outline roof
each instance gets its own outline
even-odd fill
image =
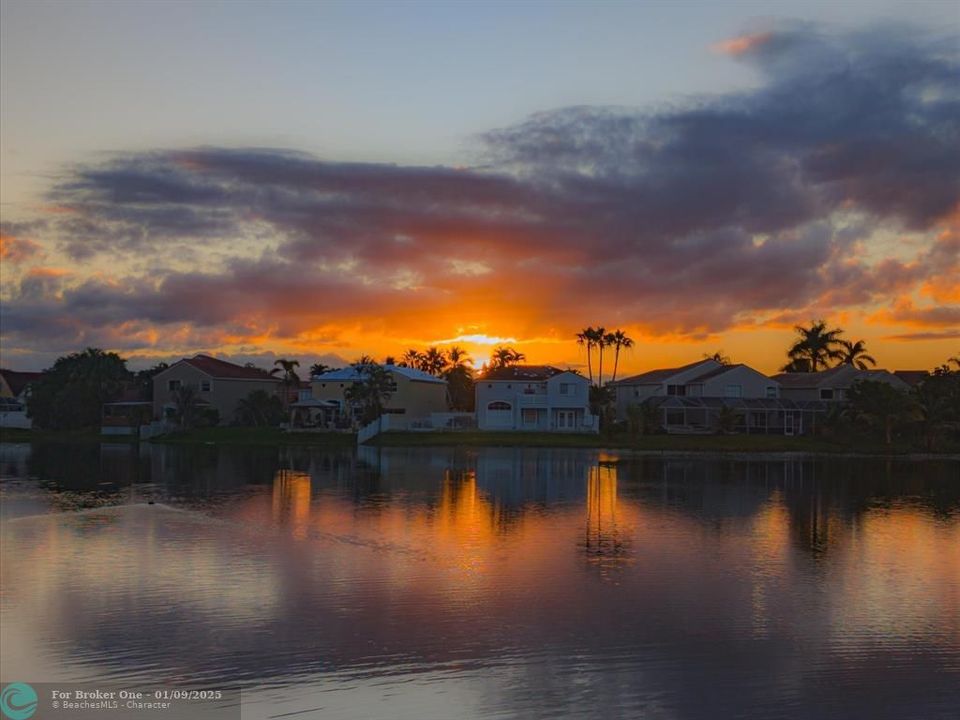
[[[489,368],[480,378],[485,381],[516,381],[521,382],[544,381],[555,375],[566,372],[555,367],[547,365],[512,365],[507,367]]]
[[[356,366],[347,366],[347,367],[327,372],[320,375],[314,375],[313,380],[323,382],[357,382],[362,380],[362,374]],[[445,380],[422,371],[412,368],[394,365],[382,365],[383,369],[391,373],[405,377],[412,381],[420,382],[445,384]]]
[[[929,372],[925,370],[897,370],[892,373],[907,384],[913,387],[918,385],[930,376]]]
[[[43,374],[39,372],[25,372],[2,369],[0,369],[0,373],[7,383],[11,391],[15,397],[19,396],[23,390],[28,384],[40,380]]]
[[[687,381],[689,383],[695,383],[704,381],[726,373],[732,370],[742,367],[747,367],[741,363],[740,364],[724,365],[710,370]]]
[[[895,374],[883,369],[862,370],[851,365],[842,364],[832,368],[814,373],[797,372],[793,373],[782,373],[772,377],[785,388],[847,387],[858,381],[868,380],[886,382],[895,386],[899,383],[906,387],[907,383]]]
[[[670,368],[655,369],[644,373],[619,380],[613,385],[658,384],[671,377],[682,372],[692,369],[700,365],[717,364],[715,360],[707,358],[682,366]],[[724,372],[731,366],[720,366]]]
[[[279,381],[262,369],[242,366],[202,354],[198,354],[191,358],[185,358],[181,361],[216,379],[268,380]]]

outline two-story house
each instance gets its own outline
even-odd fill
[[[221,425],[232,422],[239,402],[255,390],[263,390],[270,394],[278,394],[282,388],[280,379],[256,368],[242,366],[202,354],[189,358],[185,358],[174,363],[168,368],[156,374],[153,379],[153,413],[156,418],[167,418],[176,411],[176,394],[179,388],[186,386],[192,387],[200,405],[217,409]]]
[[[475,386],[477,427],[481,430],[582,432],[599,432],[599,419],[589,411],[589,381],[578,374],[549,366],[518,365],[489,370],[477,379]]]
[[[846,394],[855,382],[866,380],[884,382],[899,390],[906,392],[912,386],[899,376],[886,370],[863,370],[851,365],[844,364],[823,371],[806,373],[781,373],[773,377],[781,386],[783,398],[800,401],[840,402],[846,400]]]

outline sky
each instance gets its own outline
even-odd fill
[[[64,353],[92,345],[118,351],[138,367],[201,351],[266,365],[281,356],[332,364],[456,341],[482,363],[498,341],[513,344],[532,361],[584,368],[586,359],[572,336],[587,325],[623,328],[637,344],[621,358],[621,374],[690,361],[717,350],[768,373],[783,364],[796,324],[823,318],[858,340],[888,369],[931,368],[960,351],[960,9],[952,2],[420,3],[4,2],[0,25],[0,365],[39,370]]]

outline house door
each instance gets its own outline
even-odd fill
[[[571,410],[557,410],[557,429],[570,430],[575,429],[575,411]]]

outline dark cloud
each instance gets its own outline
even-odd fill
[[[811,26],[791,25],[721,47],[760,70],[760,88],[653,113],[621,108],[574,107],[534,116],[524,123],[482,135],[479,163],[466,169],[330,162],[290,150],[201,148],[122,155],[98,166],[78,166],[50,194],[61,214],[47,221],[46,235],[76,259],[102,266],[104,256],[134,258],[157,267],[134,277],[73,279],[53,289],[24,278],[3,307],[3,334],[19,344],[99,332],[130,322],[291,336],[323,324],[394,322],[412,308],[430,307],[434,318],[454,318],[459,308],[513,304],[531,322],[580,323],[611,314],[653,332],[701,334],[816,304],[843,307],[889,299],[935,277],[957,263],[956,235],[930,245],[960,198],[960,107],[955,40],[884,28],[838,37]],[[929,245],[910,261],[866,255],[861,244],[880,228],[912,232]],[[171,257],[206,247],[216,262],[192,272],[167,269]],[[956,307],[908,309],[940,324],[956,323]]]

